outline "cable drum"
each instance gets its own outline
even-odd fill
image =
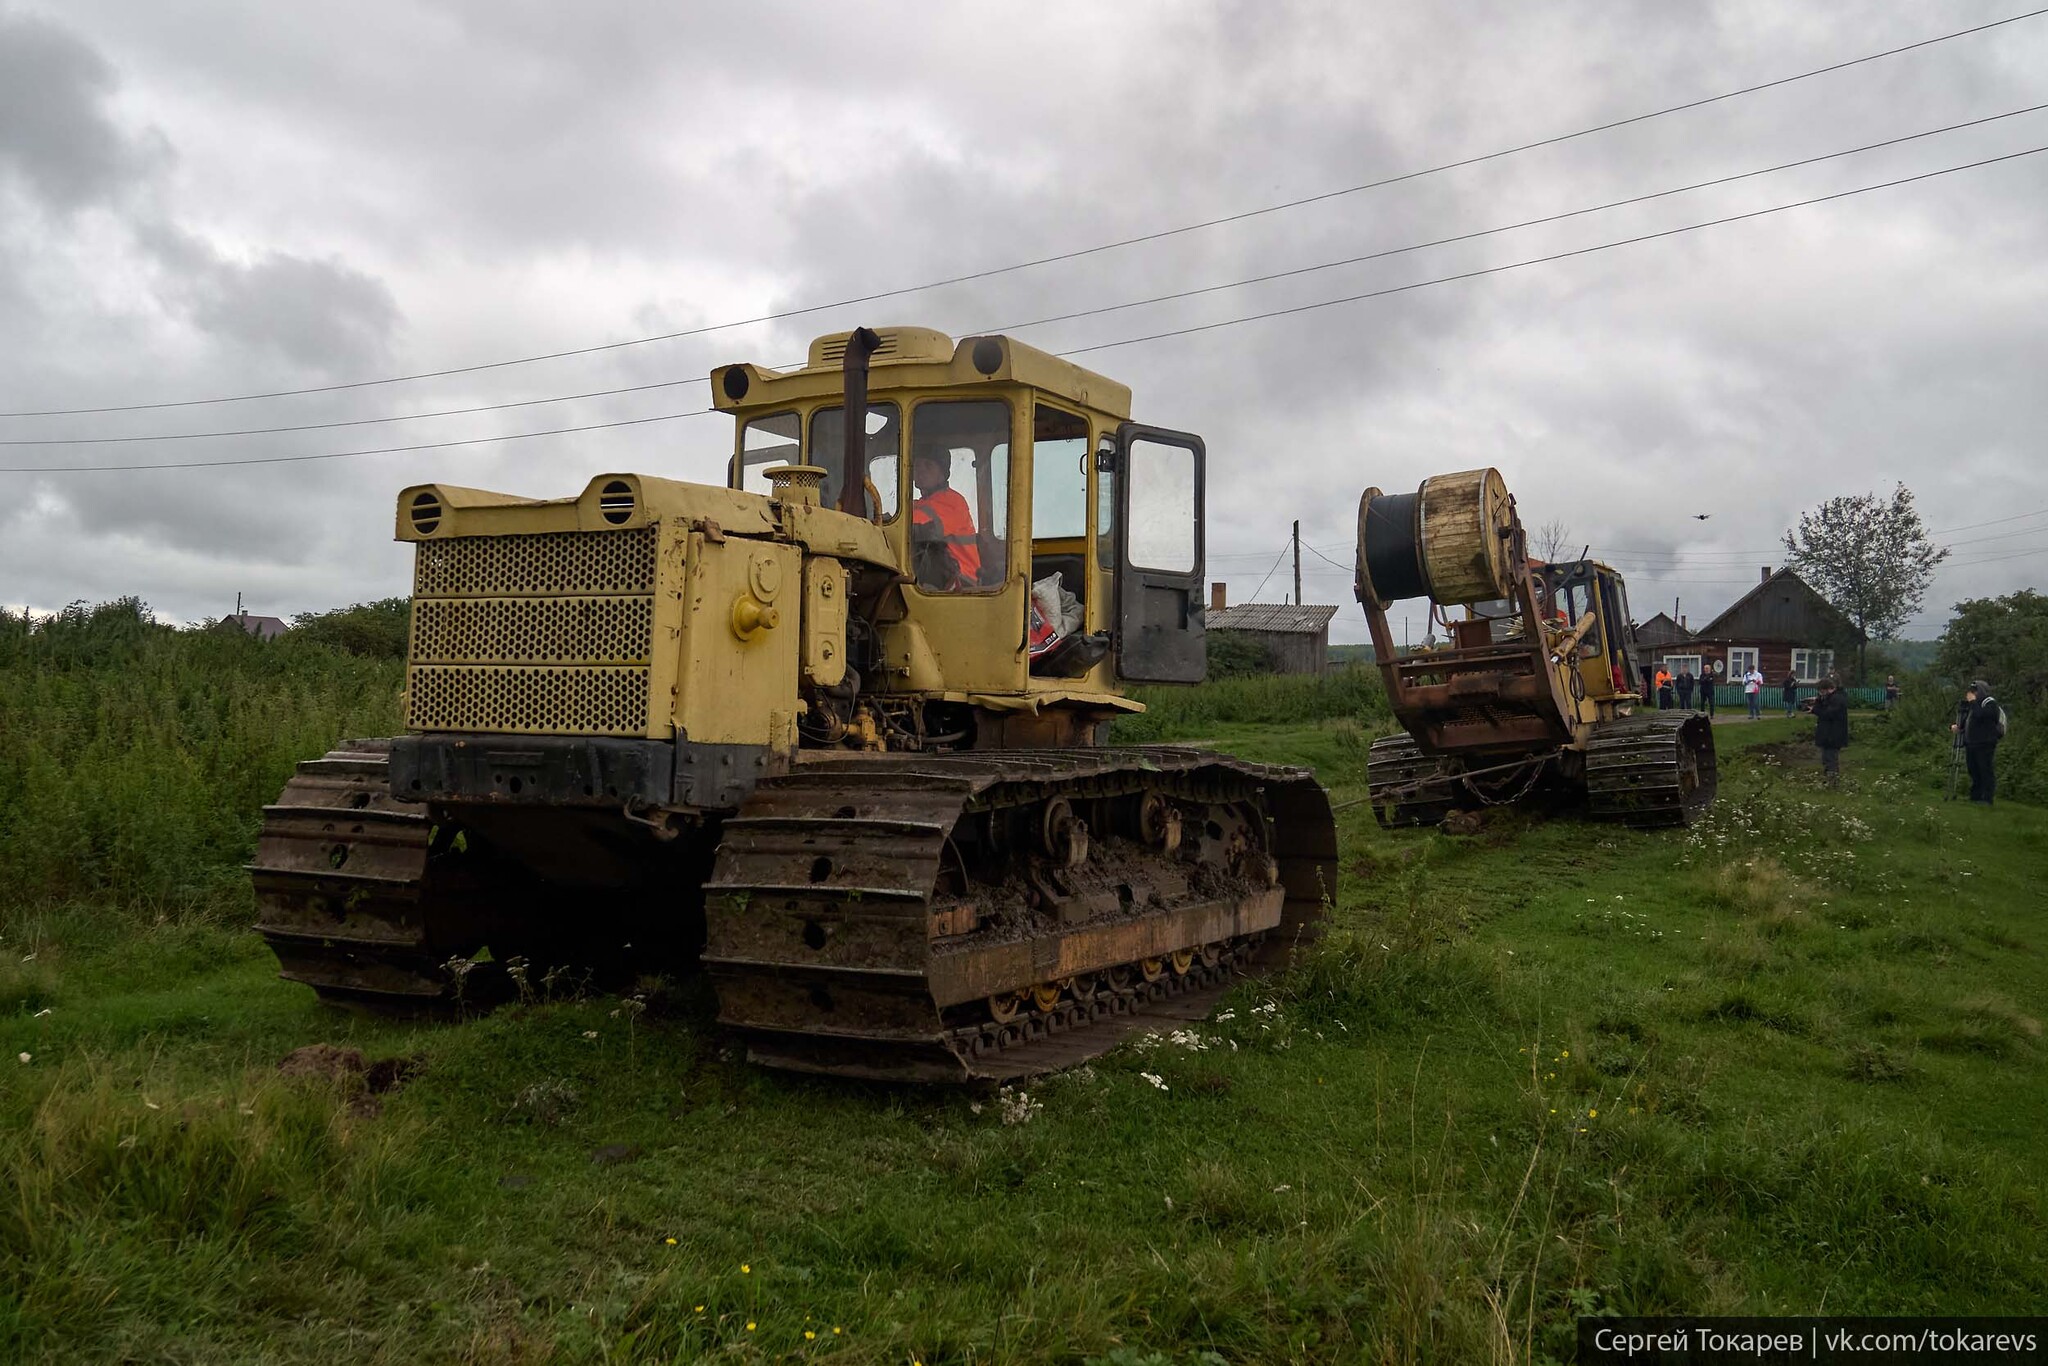
[[[1386,495],[1376,487],[1368,488],[1361,497],[1358,519],[1356,592],[1361,601],[1381,607],[1398,600],[1427,596],[1429,592],[1419,545],[1419,494]]]
[[[1421,555],[1430,598],[1440,604],[1467,604],[1509,597],[1518,538],[1516,512],[1499,471],[1489,468],[1435,476],[1425,480],[1418,491]]]

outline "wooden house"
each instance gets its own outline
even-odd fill
[[[1223,583],[1214,583],[1211,589],[1211,601],[1206,616],[1206,630],[1239,635],[1264,649],[1274,673],[1321,674],[1327,670],[1329,625],[1339,608],[1325,605],[1251,604],[1233,607],[1226,605]]]
[[[1674,675],[1687,668],[1696,676],[1709,664],[1721,680],[1736,679],[1755,666],[1773,688],[1780,685],[1788,672],[1809,686],[1832,674],[1840,678],[1864,638],[1851,621],[1788,568],[1764,568],[1758,584],[1700,630],[1691,633],[1662,613],[1637,627],[1638,655],[1647,666],[1660,664]]]

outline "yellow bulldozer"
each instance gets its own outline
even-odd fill
[[[1377,817],[1385,825],[1436,824],[1456,812],[1563,793],[1581,798],[1593,816],[1645,827],[1688,824],[1711,805],[1716,791],[1716,759],[1710,721],[1698,712],[1654,710],[1634,685],[1639,674],[1625,584],[1615,570],[1590,558],[1550,564],[1532,560],[1515,504],[1497,470],[1489,468],[1429,477],[1410,495],[1366,489],[1359,504],[1355,591],[1364,608],[1393,716],[1405,733],[1376,740],[1368,752],[1368,796]],[[1426,598],[1433,629],[1445,631],[1445,641],[1409,653],[1396,648],[1385,610],[1392,602]]]
[[[909,327],[828,334],[793,371],[732,363],[710,374],[715,404],[735,419],[728,478],[721,488],[631,473],[600,475],[570,497],[535,499],[429,482],[399,494],[395,535],[415,551],[404,735],[349,743],[301,767],[265,816],[253,869],[261,928],[287,977],[347,1007],[408,1012],[504,997],[513,984],[571,971],[609,982],[701,964],[716,990],[720,1016],[761,1063],[902,1081],[1007,1079],[1071,1063],[1107,1048],[1140,1012],[1196,1019],[1233,977],[1312,932],[1337,879],[1328,798],[1309,773],[1186,748],[1107,746],[1108,722],[1139,709],[1124,687],[1202,678],[1205,447],[1197,436],[1132,423],[1126,386],[1001,335],[961,339]]]

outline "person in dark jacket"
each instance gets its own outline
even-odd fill
[[[1832,678],[1823,678],[1811,708],[1815,721],[1815,737],[1825,781],[1831,786],[1838,784],[1840,773],[1839,763],[1840,751],[1849,744],[1848,710],[1849,702],[1847,695],[1838,688]]]
[[[1799,682],[1796,674],[1788,671],[1782,685],[1782,699],[1787,719],[1793,717],[1797,708]]]
[[[1964,751],[1970,782],[1969,800],[1974,803],[1993,805],[1995,793],[1995,751],[2000,739],[1999,726],[2002,711],[1985,680],[1976,680],[1969,685],[1957,712],[1957,719],[1951,728]]]
[[[1711,718],[1715,713],[1716,691],[1716,680],[1713,665],[1705,664],[1697,681],[1697,692],[1700,709]]]
[[[1689,667],[1683,666],[1674,682],[1680,709],[1691,709],[1696,681]]]

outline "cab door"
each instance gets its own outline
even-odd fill
[[[1203,599],[1205,450],[1200,437],[1126,422],[1118,428],[1116,440],[1116,671],[1121,679],[1139,682],[1196,683],[1206,676],[1206,655]]]

